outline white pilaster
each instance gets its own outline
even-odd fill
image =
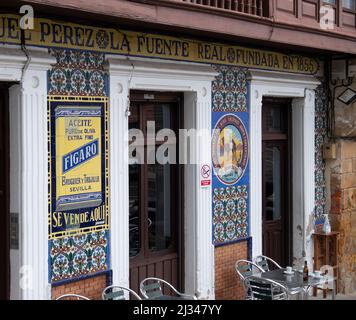
[[[48,271],[48,154],[47,142],[48,140],[47,129],[47,71],[52,63],[56,63],[55,58],[47,56],[47,53],[43,52],[44,56],[38,58],[32,57],[24,79],[21,100],[21,171],[21,213],[22,225],[21,230],[22,238],[21,242],[22,248],[22,260],[21,264],[25,272],[22,276],[26,277],[26,270],[28,270],[29,281],[27,286],[22,289],[22,298],[26,300],[29,299],[46,299],[50,298],[49,294]]]
[[[293,195],[294,199],[293,206],[293,212],[295,213],[293,217],[293,247],[295,263],[300,264],[307,260],[309,265],[313,264],[312,259],[311,232],[313,228],[313,215],[315,204],[315,131],[315,90],[306,89],[304,97],[293,100],[292,109],[292,114],[294,122],[293,135],[293,168]]]
[[[128,90],[129,72],[121,69],[114,63],[110,63],[110,110],[109,114],[110,128],[110,189],[111,227],[111,259],[113,274],[113,283],[129,287],[129,182],[128,149],[128,118],[126,115]]]
[[[2,80],[15,81],[23,80],[22,85],[14,85],[9,89],[10,101],[10,125],[15,123],[20,132],[10,138],[12,158],[19,171],[16,175],[10,167],[10,173],[14,180],[10,182],[12,191],[18,194],[10,196],[10,208],[19,212],[20,245],[19,250],[19,264],[11,268],[12,276],[19,279],[19,283],[11,282],[11,297],[16,291],[19,299],[50,299],[50,293],[48,279],[48,177],[47,124],[47,71],[56,59],[51,57],[46,49],[32,49],[28,51],[29,60],[19,48],[0,48],[0,65]]]
[[[312,256],[313,256],[313,252],[311,232],[314,227],[314,221],[313,217],[315,205],[315,90],[306,89],[305,93],[305,97],[303,117],[303,121],[304,141],[303,139],[304,175],[304,213],[305,219],[304,224],[304,228],[306,235],[305,239],[306,255],[309,267],[313,265]]]
[[[206,88],[199,88],[198,91],[195,116],[196,120],[196,130],[202,134],[198,137],[198,142],[196,145],[198,148],[198,165],[195,171],[196,197],[196,223],[195,228],[197,264],[196,266],[197,270],[196,293],[200,299],[214,299],[214,247],[212,243],[212,191],[211,187],[203,188],[200,185],[200,170],[203,165],[211,165],[211,136],[210,132],[211,124],[211,85]],[[205,97],[199,92],[204,91]]]
[[[251,88],[250,101],[250,149],[250,216],[250,233],[252,236],[252,257],[262,254],[262,203],[261,199],[262,191],[262,132],[261,128],[262,120],[262,96],[263,92],[258,88]]]

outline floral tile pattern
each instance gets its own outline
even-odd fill
[[[249,175],[247,170],[241,178],[241,180],[232,186],[226,186],[220,181],[216,175],[213,175],[213,192],[212,196],[213,202],[212,206],[213,212],[213,241],[214,245],[225,245],[230,243],[248,238],[249,234]],[[248,83],[246,78],[247,70],[242,68],[222,66],[214,66],[215,70],[219,73],[212,84],[212,124],[214,129],[220,118],[229,114],[233,114],[241,120],[249,132]]]
[[[248,236],[248,220],[247,207],[248,195],[247,186],[238,186],[236,187],[218,188],[213,190],[213,206],[214,210],[213,221],[214,226],[213,231],[215,242],[215,244],[219,244],[249,237]]]
[[[247,112],[247,87],[246,72],[244,69],[224,66],[215,66],[215,70],[219,72],[219,74],[215,79],[212,84],[212,94],[213,112]]]
[[[323,153],[322,149],[323,145],[327,138],[327,109],[328,99],[326,86],[325,82],[317,88],[316,93],[315,116],[315,220],[317,225],[323,223],[323,217],[326,212],[326,192],[325,169],[325,162],[323,159]]]
[[[85,235],[75,236],[49,241],[49,276],[50,282],[55,282],[76,279],[88,275],[104,271],[109,270],[110,260],[109,249],[108,245],[109,241],[109,232],[101,231]],[[76,50],[56,49],[50,49],[50,53],[57,58],[57,62],[48,73],[48,95],[55,95],[78,96],[107,96],[108,80],[108,76],[104,69],[105,56],[101,53],[96,53]]]
[[[92,96],[103,96],[107,95],[106,89],[108,81],[108,76],[104,69],[104,54],[85,51],[57,49],[50,49],[50,53],[57,58],[57,63],[49,73],[49,94],[54,95]]]
[[[108,270],[108,265],[107,261],[108,253],[108,237],[107,232],[103,231],[95,233],[59,239],[54,240],[50,242],[50,258],[51,268],[50,281],[55,282],[68,279],[81,277],[91,274]]]

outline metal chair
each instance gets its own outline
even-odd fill
[[[84,296],[76,294],[64,294],[60,296],[55,299],[56,300],[75,300],[76,297],[76,300],[90,300],[90,299]]]
[[[141,281],[140,286],[140,291],[142,295],[145,299],[159,299],[161,296],[164,301],[164,297],[162,285],[166,285],[178,296],[184,298],[188,300],[198,300],[196,296],[182,293],[175,289],[173,285],[162,279],[152,277],[148,277]]]
[[[247,277],[252,276],[257,270],[257,273],[260,273],[265,271],[259,266],[255,263],[251,261],[242,259],[240,260],[238,260],[235,264],[235,269],[240,278],[241,281],[244,281]]]
[[[265,279],[260,277],[251,276],[246,278],[244,282],[250,293],[251,300],[289,300],[288,289],[279,283],[269,279]]]
[[[255,263],[259,266],[266,272],[271,271],[270,264],[271,264],[277,268],[279,269],[283,269],[282,268],[277,262],[272,259],[268,257],[263,255],[260,255],[255,258]]]
[[[247,287],[246,289],[245,282],[246,278],[247,278],[251,276],[256,273],[254,272],[261,273],[265,271],[259,266],[253,262],[252,262],[248,260],[240,259],[242,260],[238,260],[235,264],[235,269],[245,290],[246,296],[246,300],[252,299],[249,291]]]
[[[125,295],[125,291],[134,296],[136,300],[142,300],[140,296],[134,291],[131,289],[123,286],[113,285],[112,285],[105,288],[102,293],[102,299],[105,300],[126,300]]]

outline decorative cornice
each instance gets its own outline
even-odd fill
[[[26,63],[27,59],[26,54],[22,51],[20,46],[1,45],[0,48],[0,65],[3,64],[9,67],[23,67]],[[27,50],[29,55],[31,59],[30,61],[29,68],[39,70],[49,70],[50,66],[56,63],[56,59],[48,53],[48,49],[44,48],[40,48],[28,47]]]
[[[206,80],[213,80],[218,74],[212,67],[211,65],[178,61],[169,61],[146,58],[127,57],[115,55],[106,55],[107,65],[106,67],[111,75],[130,75],[133,71],[135,77],[150,77],[160,78],[160,77],[176,79],[185,79]]]
[[[262,70],[249,70],[247,76],[247,80],[257,82],[260,84],[265,84],[267,85],[272,83],[275,84],[279,83],[282,85],[290,85],[292,84],[296,86],[314,90],[319,86],[321,82],[315,77],[310,75],[293,74],[281,72],[268,71]]]

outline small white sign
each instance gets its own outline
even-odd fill
[[[210,187],[211,185],[211,166],[206,164],[205,164],[201,166],[200,173],[200,186],[203,187]]]

